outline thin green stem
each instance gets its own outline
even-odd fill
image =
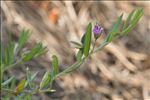
[[[89,55],[88,56],[88,57],[86,57],[81,60],[76,62],[66,69],[57,75],[56,75],[54,79],[56,79],[58,77],[66,74],[73,71],[79,67],[80,67],[80,66],[84,61],[84,60],[93,54],[94,52],[94,51],[96,44],[96,40],[98,39],[95,39],[92,50],[91,51]]]
[[[90,54],[92,54],[94,50],[96,45],[96,40],[98,39],[95,39],[92,50]]]
[[[11,92],[14,93],[14,91],[10,89],[8,89],[2,88],[3,91]]]
[[[55,79],[60,76],[64,75],[70,72],[71,72],[76,69],[84,62],[85,58],[84,58],[80,61],[78,61],[76,62],[66,69],[58,74],[58,75],[55,76]]]
[[[92,52],[95,53],[103,49],[109,42],[105,42],[103,43],[97,48]]]
[[[15,63],[14,63],[5,67],[4,68],[3,72],[17,65],[21,63],[23,63],[22,59],[17,60]]]

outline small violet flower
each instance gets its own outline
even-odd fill
[[[93,29],[93,31],[95,39],[99,39],[98,38],[101,34],[103,32],[103,28],[98,24],[96,24]]]

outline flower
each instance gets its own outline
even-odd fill
[[[98,24],[96,24],[93,29],[93,31],[95,39],[96,39],[100,36],[103,31],[103,28]]]

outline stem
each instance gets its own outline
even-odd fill
[[[49,89],[42,90],[38,91],[41,93],[50,92],[52,92],[56,90],[51,90],[51,88],[47,88]]]
[[[88,56],[89,56],[94,53],[94,51],[96,44],[96,40],[98,39],[95,39],[92,50],[91,51]]]
[[[10,89],[8,89],[2,88],[2,90],[14,93],[14,91]]]
[[[94,53],[94,49],[96,45],[96,40],[98,39],[95,39],[93,47],[91,51],[88,56],[88,57],[83,58],[82,60],[76,62],[72,65],[57,75],[56,75],[54,79],[56,79],[58,77],[66,74],[73,71],[79,67],[80,67],[80,65],[84,62],[85,58],[87,58],[93,54]]]
[[[24,62],[22,62],[22,59],[21,59],[12,64],[5,67],[4,68],[3,72],[17,65]]]
[[[103,44],[102,42],[102,46],[101,44],[97,49],[92,52],[95,53],[103,49],[109,42],[104,42]]]
[[[72,65],[63,71],[61,72],[57,75],[56,75],[54,79],[55,79],[60,76],[65,75],[67,73],[71,72],[76,69],[84,62],[85,58],[84,58],[80,61],[75,62],[73,65]]]
[[[95,39],[92,51],[91,50],[91,54],[92,54],[96,45],[96,40],[98,39]]]
[[[50,84],[50,88],[43,90],[36,90],[36,89],[32,91],[33,90],[24,90],[25,93],[28,93],[33,95],[34,94],[47,92],[51,92],[54,90],[51,90],[53,81],[57,78],[57,77],[62,76],[75,70],[80,67],[81,64],[83,63],[85,59],[91,56],[92,54],[99,51],[109,43],[107,41],[105,44],[105,42],[97,48],[95,49],[97,50],[94,50],[96,45],[96,40],[98,39],[95,39],[92,50],[91,51],[88,56],[88,57],[85,57],[79,61],[76,62],[61,72],[54,77],[52,82]],[[5,67],[4,71],[8,70],[8,69],[13,67],[21,63],[24,63],[21,58],[20,60],[16,61],[17,62],[13,64],[6,67]],[[3,89],[4,91],[15,92],[13,90],[7,89]]]

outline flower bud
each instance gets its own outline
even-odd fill
[[[98,39],[103,31],[103,28],[98,24],[96,24],[93,29],[93,31],[95,39]]]

